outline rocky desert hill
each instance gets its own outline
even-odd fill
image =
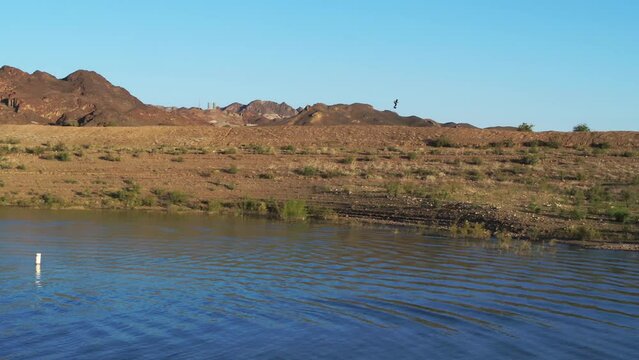
[[[316,105],[306,107],[296,115],[287,119],[273,122],[274,125],[393,125],[416,126],[441,126],[433,120],[427,119],[422,119],[416,116],[410,117],[403,117],[394,112],[388,111],[379,111],[367,104],[358,104],[346,105],[340,104],[336,105],[314,104]]]
[[[72,126],[130,126],[153,125],[204,125],[227,126],[262,125],[390,125],[421,126],[441,126],[433,120],[416,117],[403,117],[392,111],[380,111],[367,104],[337,105],[316,104],[305,108],[295,109],[288,104],[257,100],[247,104],[234,103],[222,108],[209,109],[164,107],[145,104],[123,88],[114,85],[98,73],[84,70],[77,71],[61,79],[39,70],[31,74],[9,66],[2,66],[0,70],[0,124],[48,124]],[[445,124],[444,127],[454,127],[458,124]]]
[[[278,103],[270,101],[255,100],[246,105],[238,103],[233,103],[221,109],[226,112],[240,115],[245,120],[247,124],[256,124],[261,125],[270,124],[275,121],[292,117],[298,114],[298,111],[286,103]]]

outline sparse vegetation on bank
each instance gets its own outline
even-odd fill
[[[89,138],[65,133],[82,129],[47,128],[38,135],[23,136],[25,128],[38,133],[41,128],[28,126],[5,132],[12,141],[0,145],[0,205],[9,206],[156,209],[269,216],[282,219],[336,219],[413,224],[455,233],[458,237],[483,237],[487,236],[589,242],[638,242],[639,225],[639,159],[634,155],[639,147],[639,137],[633,134],[571,133],[570,141],[561,133],[491,133],[482,131],[390,128],[348,128],[351,138],[340,140],[338,128],[285,128],[268,130],[273,134],[287,133],[281,139],[264,141],[251,129],[234,130],[235,137],[227,137],[228,130],[192,130],[206,142],[190,143],[195,137],[185,129],[147,128],[126,129],[127,142],[118,142],[118,128],[103,129],[105,135]],[[150,137],[167,143],[146,142]],[[163,135],[168,129],[173,132],[170,137]]]

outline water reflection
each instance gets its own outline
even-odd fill
[[[35,266],[35,283],[36,287],[42,287],[41,276],[41,265],[37,264]]]

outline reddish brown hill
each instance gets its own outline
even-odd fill
[[[285,103],[257,100],[246,105],[234,103],[222,109],[203,110],[199,108],[172,108],[148,105],[143,103],[123,88],[114,85],[98,73],[84,70],[77,71],[61,79],[40,71],[30,74],[9,66],[2,66],[0,70],[0,124],[48,124],[82,126],[92,126],[185,125],[214,125],[218,126],[267,125],[395,125],[418,126],[441,126],[432,120],[415,117],[403,117],[391,111],[379,111],[367,104],[331,105],[318,104],[301,109],[295,109]]]
[[[243,123],[241,118],[230,116],[218,110],[206,111],[199,109],[185,109],[163,108],[144,104],[125,89],[114,85],[97,73],[83,70],[77,71],[62,79],[58,79],[51,75],[40,71],[29,74],[15,68],[5,66],[0,69],[0,123],[23,124],[27,123],[90,126],[125,125],[178,125],[239,124]]]
[[[370,105],[357,103],[350,105],[334,105],[316,104],[312,106],[308,106],[295,116],[273,123],[279,125],[385,125],[426,126],[441,126],[433,120],[427,119],[422,119],[418,117],[403,117],[394,112],[388,111],[380,111],[375,109]]]

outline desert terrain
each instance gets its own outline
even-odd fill
[[[30,125],[0,125],[0,205],[45,208],[138,209],[172,211],[195,211],[219,214],[271,216],[286,220],[320,220],[370,222],[410,225],[466,237],[496,236],[504,241],[513,238],[541,241],[562,241],[587,246],[637,250],[639,241],[639,132],[545,132],[541,133],[436,127],[379,126],[286,126],[264,127],[146,126],[136,127],[69,127]]]

